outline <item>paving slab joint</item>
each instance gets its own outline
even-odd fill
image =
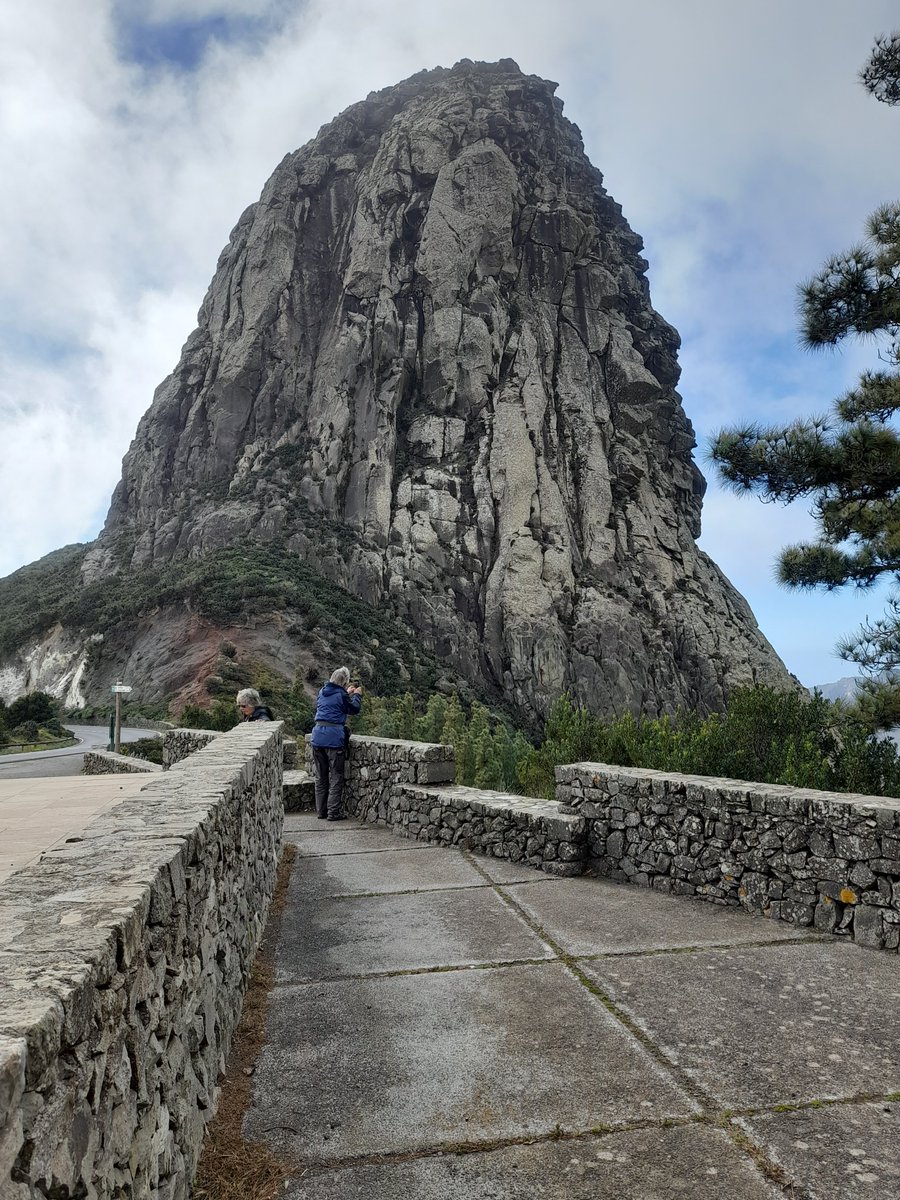
[[[756,1168],[766,1180],[780,1188],[789,1200],[817,1200],[814,1196],[793,1180],[782,1167],[769,1157],[760,1145],[750,1136],[748,1132],[736,1124],[732,1118],[725,1118],[713,1123],[730,1138],[738,1150],[750,1159]]]
[[[603,1006],[675,1080],[675,1081],[705,1113],[713,1114],[721,1110],[721,1106],[667,1055],[599,986],[587,977],[578,965],[578,957],[567,952],[508,894],[502,885],[495,884],[495,890],[500,897],[554,954],[576,980],[592,994]]]
[[[437,1143],[412,1150],[347,1156],[334,1159],[320,1159],[306,1158],[294,1160],[294,1170],[310,1176],[373,1165],[381,1167],[418,1160],[480,1154],[516,1147],[549,1144],[555,1142],[573,1142],[659,1128],[675,1128],[708,1123],[698,1116],[690,1115],[678,1118],[636,1119],[610,1123],[600,1123],[582,1129],[567,1129],[558,1124],[544,1133],[514,1135],[506,1137]]]

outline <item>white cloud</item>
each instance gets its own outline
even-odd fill
[[[869,350],[812,359],[795,347],[795,282],[816,269],[827,254],[857,240],[867,211],[895,194],[893,155],[900,116],[867,97],[854,79],[875,35],[895,25],[895,6],[887,1],[763,0],[738,10],[717,0],[640,0],[559,0],[551,14],[544,0],[408,4],[407,0],[152,0],[147,5],[36,0],[0,8],[0,217],[0,304],[3,310],[0,467],[7,503],[0,574],[67,542],[94,536],[138,417],[178,356],[228,233],[283,156],[349,104],[422,68],[471,58],[515,57],[524,69],[558,80],[568,116],[582,127],[587,149],[631,223],[646,238],[654,303],[684,335],[682,390],[688,412],[702,437],[722,422],[750,414],[777,421],[827,404],[871,358]],[[211,40],[196,69],[145,67],[122,58],[121,17],[164,27],[170,21],[248,18],[270,19],[245,40]],[[760,562],[769,562],[786,539],[754,501],[743,501],[749,535],[758,538]],[[736,513],[713,491],[705,509],[706,546]]]
[[[3,553],[14,565],[30,562],[54,548],[90,535],[102,519],[120,472],[120,459],[157,384],[176,366],[179,341],[195,319],[196,305],[184,294],[144,292],[129,311],[95,311],[87,352],[54,366],[26,366],[0,361],[0,410],[4,415],[0,454],[6,513]]]

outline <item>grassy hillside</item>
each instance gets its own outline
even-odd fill
[[[0,654],[11,653],[28,641],[39,636],[57,621],[79,587],[81,563],[87,548],[85,544],[72,544],[58,550],[0,580]]]
[[[290,613],[301,617],[297,633],[306,636],[317,627],[343,649],[343,657],[349,659],[362,650],[375,657],[374,680],[382,694],[394,694],[402,683],[420,691],[431,689],[438,672],[436,665],[418,646],[409,630],[382,609],[366,604],[325,579],[295,555],[273,546],[239,546],[210,554],[200,559],[178,560],[164,566],[108,578],[85,587],[62,607],[62,619],[66,625],[99,632],[120,624],[126,624],[157,609],[180,604],[218,624],[229,625],[271,612]],[[402,680],[397,655],[405,662],[411,678]]]
[[[272,613],[287,614],[295,623],[296,636],[307,642],[340,647],[340,657],[353,667],[357,661],[368,663],[365,682],[384,696],[411,689],[417,696],[429,693],[442,670],[409,630],[384,609],[368,605],[322,577],[303,560],[279,547],[244,545],[209,554],[200,559],[182,559],[160,566],[110,576],[86,586],[80,585],[79,570],[86,546],[68,546],[0,581],[0,654],[14,651],[58,621],[72,631],[107,633],[132,626],[161,609],[182,606],[218,625],[235,625]]]

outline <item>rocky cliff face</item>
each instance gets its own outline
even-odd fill
[[[105,530],[85,559],[84,578],[208,552],[247,539],[279,543],[367,602],[388,605],[417,631],[424,646],[470,679],[480,678],[524,710],[541,714],[564,688],[598,710],[663,711],[679,704],[719,708],[731,687],[757,680],[783,684],[789,677],[741,598],[696,545],[704,483],[692,460],[693,434],[676,392],[678,335],[651,307],[641,246],[584,153],[578,129],[565,119],[553,85],[504,62],[426,71],[349,109],[282,163],[233,231],[177,370],[160,386],[126,457]]]

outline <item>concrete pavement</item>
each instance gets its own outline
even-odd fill
[[[16,871],[40,858],[42,853],[75,837],[100,813],[139,791],[149,781],[147,776],[81,776],[82,759],[86,750],[107,744],[108,728],[100,726],[72,726],[73,733],[82,740],[79,746],[66,749],[0,756],[0,882]],[[149,735],[147,730],[122,729],[122,741],[134,741]]]
[[[258,1061],[244,1133],[268,1146],[289,1167],[288,1200],[526,1200],[676,1200],[759,1200],[784,1196],[800,1200],[900,1200],[900,1047],[900,975],[897,958],[730,910],[586,877],[558,880],[514,865],[396,839],[383,830],[350,822],[335,828],[307,815],[288,815],[286,835],[299,849],[280,933],[266,1044]]]
[[[16,871],[40,859],[41,855],[68,840],[78,837],[96,816],[140,791],[153,776],[120,774],[107,776],[78,776],[67,778],[0,779],[0,883]]]

